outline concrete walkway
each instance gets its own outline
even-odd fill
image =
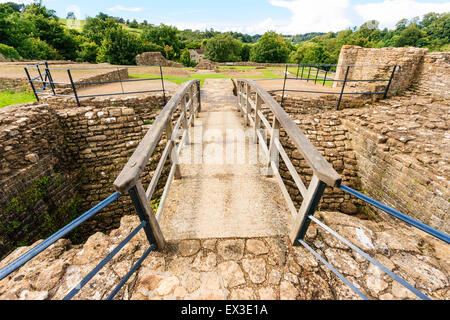
[[[276,180],[259,175],[261,165],[257,164],[255,154],[256,146],[251,138],[245,137],[244,132],[243,119],[237,111],[237,98],[232,94],[233,85],[229,79],[207,79],[202,89],[202,110],[199,114],[194,127],[190,130],[191,143],[183,148],[180,159],[183,179],[173,181],[160,221],[161,228],[167,240],[199,239],[241,237],[263,237],[281,235],[286,235],[293,219],[287,209]]]

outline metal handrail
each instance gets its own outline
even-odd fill
[[[344,191],[385,212],[394,217],[401,220],[409,225],[421,230],[429,234],[438,239],[450,244],[450,235],[446,234],[435,229],[425,224],[406,215],[371,198],[347,186],[340,184],[339,188]]]
[[[31,260],[50,246],[84,222],[100,212],[103,209],[115,201],[118,200],[121,195],[117,192],[112,195],[94,207],[78,218],[73,221],[45,240],[0,270],[0,280],[5,278]],[[139,231],[148,225],[148,221],[142,218],[140,225],[136,228],[114,249],[85,277],[65,296],[63,300],[70,300],[117,254],[120,250],[136,236]],[[157,246],[150,241],[150,246],[138,261],[133,266],[130,270],[110,294],[106,300],[112,300],[131,276],[141,265],[145,259]]]
[[[133,273],[138,269],[144,260],[154,249],[165,249],[165,241],[153,211],[149,204],[149,200],[152,196],[167,158],[170,154],[173,165],[166,185],[164,194],[166,194],[172,178],[181,176],[179,169],[178,155],[183,145],[189,138],[188,130],[201,108],[200,97],[200,80],[191,80],[181,87],[163,109],[129,161],[115,182],[115,186],[118,191],[54,234],[5,267],[0,270],[0,280],[5,278],[84,222],[98,213],[125,193],[129,194],[141,222],[139,226],[109,254],[74,288],[66,295],[65,300],[70,300],[143,228],[150,244],[149,248],[110,294],[107,299],[113,299]],[[139,178],[163,134],[166,129],[168,142],[151,182],[146,193]],[[172,128],[172,115],[181,104],[182,112],[176,125]],[[174,139],[179,135],[180,125],[183,124],[183,137],[178,147]],[[164,204],[164,199],[161,199],[160,209]]]
[[[112,66],[88,68],[50,68],[47,61],[31,65],[25,66],[24,69],[33,92],[37,101],[40,101],[38,93],[45,89],[50,85],[52,90],[53,96],[64,97],[71,97],[75,99],[78,107],[82,106],[81,105],[80,99],[85,98],[108,96],[133,94],[146,93],[162,92],[163,96],[164,104],[166,104],[166,91],[164,85],[164,78],[162,66]],[[99,81],[83,81],[77,82],[73,80],[72,73],[75,70],[114,70],[111,72],[118,72],[118,76],[119,80]],[[120,83],[123,92],[110,93],[108,94],[104,93],[79,95],[77,91],[80,86],[111,84],[114,83]],[[120,75],[120,70],[151,68],[155,68],[159,68],[160,76],[156,78],[134,79],[123,79]],[[155,90],[144,90],[129,92],[125,92],[123,89],[123,83],[132,82],[153,81],[156,80],[161,80],[161,89]],[[66,71],[68,76],[69,82],[57,82],[53,81],[51,70],[52,71],[56,70]],[[64,86],[68,86],[72,89],[73,95],[60,94],[55,91],[55,85]],[[37,77],[31,78],[29,70],[31,69],[36,69],[39,74]],[[46,84],[40,88],[36,88],[35,84],[36,82]],[[44,65],[45,74],[42,73],[39,66]],[[45,75],[45,80],[43,77]]]
[[[436,238],[450,244],[450,237],[449,235],[434,229],[427,225],[408,216],[373,199],[347,186],[341,184],[339,188],[344,191],[385,212],[392,216],[397,218],[412,226],[429,234]],[[425,300],[431,300],[431,298],[426,295],[402,278],[397,275],[351,242],[340,235],[335,231],[316,218],[312,214],[307,217],[321,228],[352,249],[371,263],[375,265],[400,284],[419,298]],[[298,243],[302,245],[309,251],[319,260],[323,263],[337,276],[348,285],[356,293],[365,300],[368,298],[340,273],[306,243],[303,236],[298,239]]]
[[[98,213],[103,209],[118,199],[121,195],[117,192],[112,195],[67,225],[45,240],[12,262],[2,269],[0,271],[0,281],[6,277],[13,272],[35,257],[50,246],[76,228],[81,224],[92,217]]]

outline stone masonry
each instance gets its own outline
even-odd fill
[[[249,238],[239,238],[172,241],[165,252],[153,252],[147,257],[142,266],[129,280],[117,295],[115,300],[347,300],[361,299],[303,247],[292,247],[286,237]],[[417,288],[434,299],[450,299],[450,267],[448,250],[444,244],[428,236],[403,226],[365,221],[343,214],[323,211],[317,214],[318,218],[376,258],[380,262]],[[135,216],[122,217],[120,228],[111,232],[109,236],[102,233],[95,234],[82,246],[74,246],[67,240],[61,240],[23,267],[0,282],[0,299],[15,300],[60,300],[139,224],[139,219]],[[417,297],[394,281],[380,269],[350,250],[347,246],[312,224],[305,240],[336,267],[366,295],[371,299],[392,300],[413,300]],[[118,255],[75,296],[75,300],[98,300],[106,297],[148,247],[148,242],[142,230]],[[23,247],[18,249],[0,263],[1,268],[30,248]]]
[[[101,99],[91,99],[86,103],[87,107],[77,108],[73,99],[55,98],[48,100],[49,104],[34,103],[3,108],[0,114],[0,187],[1,191],[0,206],[2,217],[1,247],[0,256],[6,255],[18,244],[26,244],[48,236],[85,211],[111,195],[114,191],[111,185],[160,111],[163,104],[162,95],[148,95],[146,96],[107,100]],[[106,231],[118,227],[121,216],[134,212],[129,200],[120,200],[77,230],[80,241],[94,230]],[[143,178],[144,183],[149,181],[156,164],[152,162],[148,167]],[[161,145],[155,150],[154,160],[158,159],[161,152]],[[161,194],[161,184],[155,197]],[[66,208],[64,212],[58,212],[59,208]]]

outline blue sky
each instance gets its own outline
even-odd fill
[[[177,26],[182,29],[200,29],[211,28],[222,31],[238,31],[253,34],[273,30],[287,34],[303,33],[317,31],[323,32],[343,30],[350,27],[357,26],[370,19],[380,20],[381,27],[393,27],[397,21],[403,18],[411,18],[431,11],[438,12],[450,12],[450,0],[444,0],[273,0],[229,0],[225,1],[205,0],[162,0],[80,0],[76,1],[42,0],[46,6],[56,11],[58,16],[65,18],[68,11],[74,11],[78,18],[83,19],[88,16],[94,16],[99,12],[128,19],[146,20],[150,23],[157,24],[163,23]],[[26,0],[17,2],[30,2]]]

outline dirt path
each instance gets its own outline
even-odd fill
[[[232,93],[232,82],[227,79],[207,79],[202,90],[202,110],[191,133],[191,145],[185,146],[180,157],[183,180],[173,181],[161,219],[161,227],[166,238],[171,240],[237,237],[261,237],[287,234],[291,222],[291,217],[280,195],[279,188],[274,179],[261,176],[256,160],[251,157],[254,144],[244,134],[242,120],[237,111],[236,100]],[[202,127],[202,134],[197,134]],[[245,159],[239,157],[245,154]],[[203,136],[203,140],[197,138]]]

